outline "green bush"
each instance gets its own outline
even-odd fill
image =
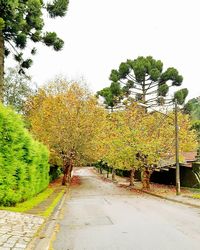
[[[60,166],[54,165],[51,164],[50,167],[49,175],[50,177],[50,182],[58,178],[60,178],[58,177],[62,174],[62,170]]]
[[[34,140],[27,130],[25,129],[24,124],[20,116],[13,111],[9,108],[7,108],[0,104],[0,205],[11,206],[19,202],[26,200],[31,197],[45,189],[48,185],[49,181],[49,176],[48,151],[45,146],[38,142]]]

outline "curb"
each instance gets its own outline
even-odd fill
[[[199,210],[200,206],[200,205],[195,204],[188,202],[181,201],[179,200],[174,200],[176,199],[166,197],[156,194],[146,191],[145,191],[141,189],[137,189],[140,190],[142,192],[155,197],[165,200],[170,201],[172,202],[181,204],[190,206],[196,208],[198,208]],[[97,171],[96,174],[102,179],[106,179],[105,177],[101,176],[101,173],[100,175]],[[115,182],[113,182],[113,184],[118,184]],[[109,181],[112,182],[112,180]]]
[[[29,250],[49,250],[52,238],[54,233],[58,218],[60,214],[65,201],[68,193],[68,188],[67,188],[63,195],[61,199],[55,208],[51,216],[45,220],[43,224],[41,226],[38,233],[31,241],[28,245],[26,249]]]
[[[166,200],[176,203],[182,204],[185,205],[191,206],[195,208],[200,208],[200,205],[194,204],[187,202],[185,202],[181,201],[166,197],[160,195],[154,194],[150,192],[141,190],[142,192],[150,195],[153,196]]]
[[[170,201],[172,202],[181,204],[190,206],[196,208],[198,208],[199,210],[200,206],[200,205],[195,204],[188,202],[178,200],[174,200],[176,199],[166,197],[156,194],[146,191],[145,191],[141,189],[137,189],[140,190],[142,192],[155,197],[165,200]],[[107,178],[103,177],[97,172],[97,174],[101,179],[105,179]],[[109,181],[114,183],[112,184],[117,184],[117,182],[113,182],[112,180]]]
[[[172,198],[165,197],[158,194],[154,194],[150,192],[142,190],[143,189],[138,189],[142,192],[149,195],[165,200],[170,201],[176,203],[182,204],[183,205],[190,206],[196,208],[200,208],[200,205],[194,204],[189,202],[176,200]],[[104,179],[104,177],[100,176],[102,175],[97,172],[97,175],[102,179]],[[113,182],[113,184],[118,184],[115,182]]]

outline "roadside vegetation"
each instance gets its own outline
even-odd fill
[[[102,154],[102,159],[98,164],[112,168],[113,181],[114,179],[116,170],[126,170],[130,171],[130,185],[133,186],[134,178],[134,174],[136,170],[140,170],[142,175],[143,188],[150,188],[150,178],[153,171],[162,167],[169,158],[170,158],[173,165],[175,161],[174,131],[174,127],[171,123],[172,114],[169,112],[169,118],[163,117],[163,115],[159,113],[146,113],[144,109],[134,104],[130,106],[124,111],[117,111],[110,114],[107,123],[106,136],[100,140],[100,148],[103,149]],[[190,129],[192,126],[188,116],[179,113],[179,124],[180,128],[179,132],[180,146],[180,151],[183,152],[191,151],[195,149],[197,145],[196,140],[196,135],[194,131]],[[184,161],[184,159],[180,159],[180,161]]]
[[[196,131],[197,135],[198,145],[198,154],[197,159],[200,163],[200,97],[198,97],[190,100],[185,104],[184,109],[184,113],[189,114],[190,118],[192,122],[192,128]]]
[[[63,196],[65,191],[65,189],[60,189],[58,183],[53,183],[55,184],[48,185],[50,186],[43,191],[35,196],[31,198],[26,201],[18,203],[14,206],[0,206],[0,210],[5,210],[15,212],[29,213],[33,213],[36,215],[47,217],[51,216],[55,208]]]
[[[55,190],[47,188],[46,190],[31,198],[26,201],[17,204],[13,207],[5,206],[1,206],[0,209],[5,210],[16,212],[26,212],[30,210],[38,205],[43,201],[49,197],[53,192]]]
[[[195,151],[197,147],[196,133],[188,115],[182,113],[181,109],[188,94],[188,90],[184,88],[178,90],[172,94],[169,94],[170,90],[180,87],[182,84],[183,78],[175,68],[171,67],[163,71],[163,64],[160,60],[156,60],[150,56],[146,57],[141,56],[135,59],[120,63],[119,68],[111,70],[110,78],[111,82],[110,86],[98,91],[97,95],[103,97],[105,108],[111,111],[109,122],[107,124],[107,135],[102,142],[106,148],[102,158],[98,163],[112,169],[113,180],[115,177],[115,172],[121,170],[130,170],[130,185],[133,185],[135,171],[140,170],[142,176],[143,188],[150,188],[150,179],[151,175],[155,170],[168,165],[173,165],[175,162],[175,138],[174,125],[175,123],[173,111],[175,101],[179,106],[178,117],[180,152],[184,152]],[[183,157],[180,162],[184,161]]]
[[[29,99],[25,111],[25,116],[31,126],[31,131],[33,135],[47,145],[50,150],[50,161],[53,165],[60,166],[64,173],[62,184],[64,185],[70,182],[71,174],[74,166],[83,166],[97,162],[102,163],[113,169],[113,181],[115,177],[115,171],[120,169],[130,171],[130,185],[134,184],[134,175],[136,170],[141,170],[142,176],[143,188],[150,188],[150,179],[152,172],[164,166],[162,161],[167,160],[175,161],[174,130],[174,115],[171,110],[166,113],[152,111],[140,106],[133,99],[126,102],[122,107],[111,112],[98,102],[87,89],[76,83],[70,83],[63,79],[58,79],[39,89],[36,95]],[[178,114],[179,132],[180,152],[186,152],[195,150],[197,146],[196,135],[189,118],[188,114],[182,114],[180,110]],[[179,160],[184,162],[184,159]]]
[[[179,87],[182,82],[182,77],[175,68],[170,68],[163,72],[161,61],[157,61],[150,57],[140,57],[135,60],[121,63],[118,70],[112,70],[110,78],[112,82],[110,87],[99,91],[95,97],[86,87],[77,82],[70,82],[60,77],[39,88],[37,92],[25,91],[23,100],[18,107],[13,100],[20,100],[21,96],[18,92],[12,93],[11,104],[20,115],[10,108],[0,105],[0,162],[1,166],[0,173],[0,206],[15,206],[12,211],[26,211],[36,206],[51,195],[52,189],[47,189],[48,183],[63,173],[62,185],[69,185],[73,168],[94,164],[112,169],[112,180],[115,181],[116,172],[127,171],[130,179],[130,186],[134,185],[135,172],[140,172],[143,188],[149,189],[151,174],[167,164],[174,164],[175,160],[174,131],[174,114],[173,109],[165,110],[165,104],[173,104],[176,99],[181,107],[188,93],[186,89],[176,91],[170,101],[168,98],[169,87]],[[188,152],[197,149],[197,135],[189,114],[184,114],[180,108],[178,112],[179,138],[179,152]],[[48,216],[52,211],[64,192],[60,192],[49,206],[41,215]],[[103,97],[104,104],[100,101],[99,96]],[[156,104],[159,110],[152,109]],[[152,99],[151,94],[148,90],[152,88]],[[180,158],[180,162],[184,162],[184,158]]]
[[[115,181],[116,173],[126,171],[130,179],[130,186],[134,185],[135,172],[140,172],[143,188],[150,189],[150,178],[153,172],[167,165],[173,165],[175,160],[174,105],[179,105],[178,116],[179,152],[185,152],[194,151],[199,147],[197,159],[200,163],[200,109],[199,98],[191,100],[182,108],[189,91],[185,88],[181,88],[183,81],[183,77],[175,67],[164,68],[163,61],[155,59],[151,56],[140,56],[135,59],[130,59],[120,63],[118,68],[111,70],[109,80],[111,81],[110,86],[98,91],[95,96],[86,87],[75,81],[70,82],[62,78],[58,78],[39,88],[34,88],[30,78],[25,74],[33,62],[32,58],[37,52],[35,45],[39,42],[59,52],[63,47],[65,42],[54,32],[45,30],[44,24],[44,14],[50,18],[63,17],[67,14],[69,0],[57,0],[48,2],[36,0],[26,1],[28,0],[12,1],[2,0],[0,6],[0,149],[0,208],[14,211],[25,212],[40,204],[54,192],[52,188],[48,187],[49,183],[63,174],[62,186],[70,184],[73,168],[92,164],[112,171],[112,180]],[[5,69],[4,62],[10,53],[18,64],[16,68]],[[52,211],[63,194],[62,190],[42,215],[48,216]],[[196,162],[193,171],[200,184],[200,164]],[[184,162],[184,158],[180,158],[180,162]]]
[[[61,190],[58,194],[54,199],[50,205],[45,209],[44,210],[44,211],[40,213],[38,214],[45,217],[49,217],[52,213],[57,205],[61,199],[64,193],[64,190]]]
[[[200,199],[200,194],[193,194],[193,196],[192,197],[196,199]]]
[[[75,82],[68,82],[63,79],[58,79],[51,82],[45,86],[39,89],[37,94],[28,100],[25,110],[25,117],[30,125],[30,129],[34,136],[47,145],[50,150],[50,163],[53,165],[60,166],[64,174],[62,184],[65,185],[70,182],[72,170],[74,166],[83,166],[94,162],[101,158],[101,153],[99,149],[99,142],[105,126],[107,114],[103,107],[99,106],[96,98],[84,87]]]
[[[26,200],[46,189],[49,183],[49,169],[48,156],[49,154],[47,148],[41,143],[35,140],[27,130],[24,125],[22,118],[12,110],[0,104],[0,205],[8,206],[12,206],[18,203]]]

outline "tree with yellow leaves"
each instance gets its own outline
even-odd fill
[[[98,106],[96,100],[85,87],[81,87],[78,83],[69,83],[65,80],[59,79],[38,90],[37,96],[34,96],[27,104],[26,114],[31,126],[31,130],[37,138],[49,147],[51,154],[51,161],[55,163],[55,159],[62,162],[64,175],[62,184],[65,185],[70,179],[72,170],[74,166],[81,166],[87,163],[93,162],[99,159],[101,151],[97,150],[99,137],[102,132],[102,129],[105,123],[104,121],[106,116],[104,109]]]
[[[137,154],[137,158],[141,164],[142,176],[143,188],[150,188],[150,177],[155,168],[159,168],[162,166],[160,164],[161,160],[166,159],[170,157],[175,159],[175,134],[174,127],[173,114],[169,113],[166,115],[159,112],[152,112],[140,114],[140,117],[137,117],[137,123],[135,118],[130,122],[133,126],[133,127],[137,132],[136,134],[135,132],[136,140],[139,144],[138,146],[139,150]],[[184,115],[180,112],[178,116],[179,134],[180,152],[185,152],[194,150],[197,146],[196,141],[196,135],[192,129],[191,131],[191,124],[188,116]],[[135,114],[135,108],[134,106],[127,109],[131,114]]]
[[[115,170],[117,169],[130,170],[130,185],[133,186],[134,178],[134,171],[140,167],[140,162],[137,158],[137,154],[139,150],[139,141],[137,141],[136,133],[139,132],[130,123],[130,119],[129,115],[126,111],[122,111],[114,112],[110,113],[107,120],[107,125],[106,129],[107,133],[105,137],[101,142],[105,148],[105,152],[103,156],[103,161],[107,163],[108,165],[112,167],[112,179],[115,180]],[[141,110],[135,108],[135,119]]]
[[[115,169],[123,169],[130,170],[130,185],[133,185],[134,173],[136,169],[140,169],[142,174],[143,188],[150,188],[150,177],[155,168],[160,168],[161,166],[160,162],[164,159],[171,157],[175,159],[175,140],[174,142],[175,134],[174,129],[173,114],[169,113],[167,116],[158,112],[146,112],[144,108],[139,107],[135,104],[132,104],[125,109],[117,112],[111,113],[107,129],[107,137],[102,142],[106,148],[103,160]],[[191,125],[188,116],[179,113],[179,122],[180,152],[192,151],[196,146],[196,134],[190,129]]]

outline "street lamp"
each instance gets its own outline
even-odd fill
[[[180,195],[180,173],[179,156],[179,134],[178,129],[179,131],[178,122],[178,108],[177,99],[175,99],[174,106],[174,114],[175,114],[174,118],[175,132],[175,148],[176,170],[176,195]],[[173,118],[157,110],[151,108],[154,111],[160,113],[165,116],[170,118],[173,119]],[[137,103],[137,105],[142,106],[148,108],[150,108],[149,106],[142,103]]]

